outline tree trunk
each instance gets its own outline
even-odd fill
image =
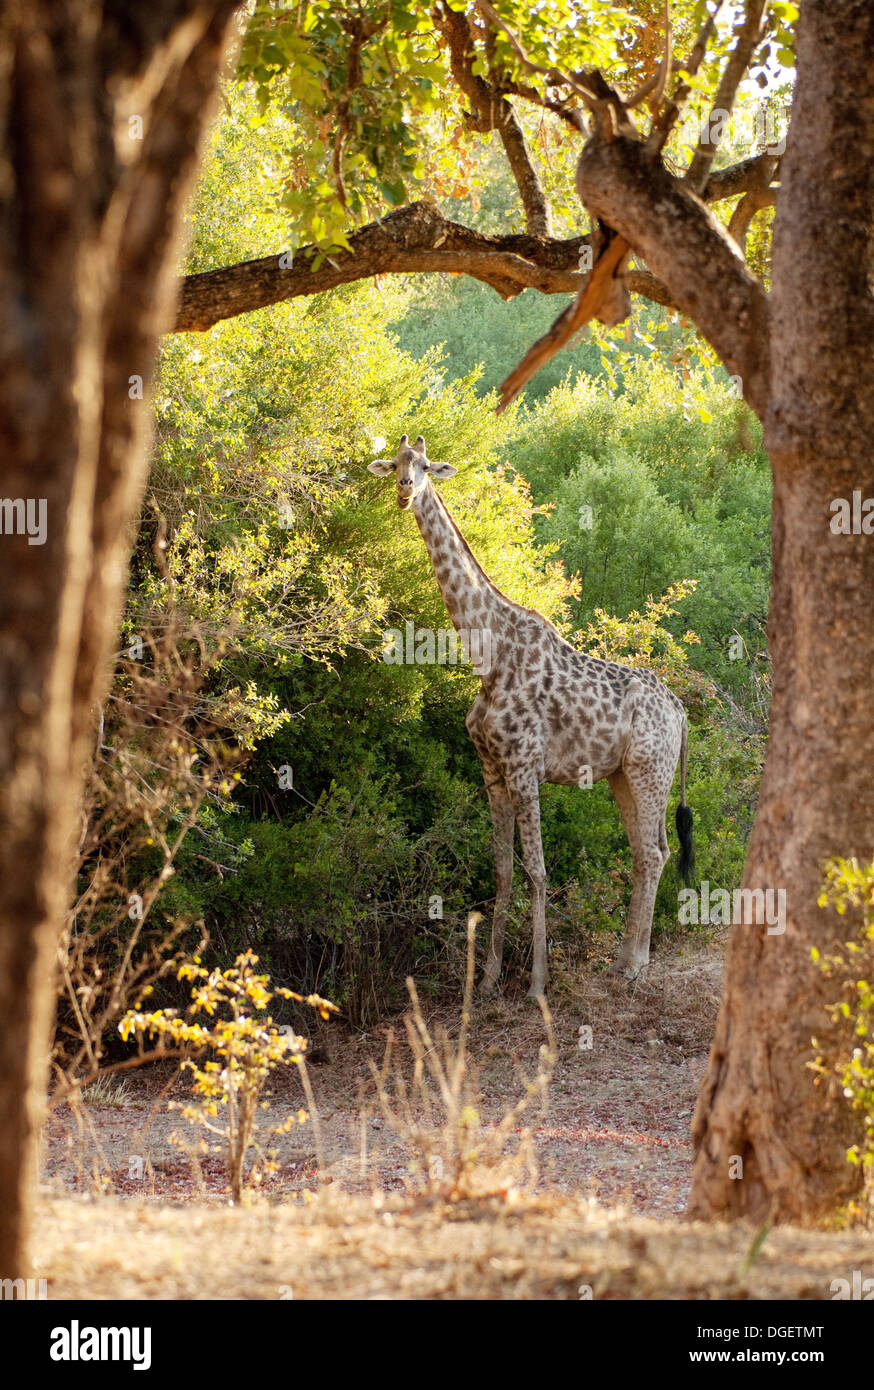
[[[11,0],[0,8],[0,60],[4,89],[0,119],[0,490],[13,504],[0,510],[0,968],[0,1277],[25,1276],[28,1208],[46,1073],[57,944],[69,896],[83,770],[93,742],[94,703],[104,683],[123,594],[130,531],[146,480],[148,427],[145,401],[158,335],[172,322],[174,255],[185,193],[194,172],[235,6],[227,0],[149,0],[140,4],[69,0]]]
[[[874,208],[874,82],[869,61],[874,44],[874,7],[866,0],[809,0],[801,7],[797,87],[775,227],[771,326],[771,394],[764,433],[773,471],[773,575],[769,633],[774,683],[768,755],[743,886],[786,891],[786,933],[769,935],[766,925],[734,925],[716,1034],[693,1125],[696,1153],[689,1214],[816,1219],[859,1190],[861,1174],[844,1156],[855,1135],[846,1100],[813,1084],[811,1036],[828,1046],[836,1037],[825,1007],[836,995],[810,960],[811,945],[825,951],[853,935],[854,920],[817,907],[824,860],[834,855],[874,854],[874,784],[869,757],[874,741],[874,627],[869,610],[874,592],[874,535],[834,533],[833,501],[874,498],[874,302],[871,285]]]

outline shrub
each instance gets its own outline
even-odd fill
[[[312,1006],[326,1020],[336,1007],[315,994],[306,998],[282,987],[269,988],[269,977],[254,972],[259,957],[246,951],[226,971],[206,970],[198,956],[180,966],[177,977],[192,984],[191,1003],[184,1019],[175,1010],[129,1011],[118,1025],[122,1040],[156,1038],[186,1053],[179,1066],[192,1072],[194,1100],[178,1107],[187,1120],[220,1137],[225,1154],[232,1202],[240,1203],[244,1189],[245,1164],[250,1147],[257,1147],[263,1164],[251,1176],[257,1183],[262,1170],[272,1170],[272,1162],[258,1146],[257,1112],[264,1085],[275,1067],[296,1064],[315,1119],[315,1109],[305,1066],[306,1040],[276,1026],[271,1015],[261,1017],[274,994]],[[297,1121],[303,1124],[310,1115],[302,1108],[273,1133],[285,1132]],[[209,1147],[204,1140],[201,1153]]]

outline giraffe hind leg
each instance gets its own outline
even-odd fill
[[[667,793],[663,796],[661,787],[642,765],[615,773],[609,780],[626,828],[632,853],[633,883],[625,931],[619,953],[612,967],[613,971],[635,979],[645,970],[649,960],[649,948],[655,899],[662,872],[668,856],[665,816]]]

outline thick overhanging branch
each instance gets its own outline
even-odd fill
[[[626,240],[633,251],[668,288],[675,306],[688,315],[715,349],[730,373],[741,377],[744,397],[757,414],[763,415],[769,396],[769,315],[767,294],[745,263],[736,242],[699,199],[657,161],[649,158],[642,142],[619,137],[608,143],[594,138],[584,148],[577,170],[577,189],[585,207]]]

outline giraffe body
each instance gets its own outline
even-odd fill
[[[399,507],[413,510],[455,629],[483,633],[480,649],[489,654],[478,670],[482,686],[465,722],[481,761],[493,824],[496,895],[491,942],[481,987],[486,994],[495,991],[500,973],[504,934],[512,887],[514,832],[518,828],[523,862],[530,889],[533,956],[530,996],[544,994],[547,978],[545,919],[546,877],[541,838],[539,790],[542,783],[589,786],[606,777],[619,806],[632,852],[633,888],[625,933],[615,967],[634,979],[647,966],[655,894],[669,855],[665,816],[677,763],[681,757],[681,799],[676,821],[682,848],[680,867],[685,876],[691,866],[691,814],[685,805],[686,719],[682,704],[651,672],[591,657],[574,649],[542,614],[512,602],[486,577],[430,479],[454,475],[452,466],[428,461],[422,436],[412,448],[404,435],[395,460],[377,460],[368,467],[377,474],[395,472]]]

